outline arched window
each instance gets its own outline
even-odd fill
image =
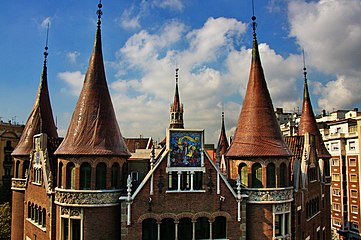
[[[43,215],[42,219],[43,221],[42,222],[42,226],[45,227],[46,225],[46,211],[44,208],[42,211],[42,217]]]
[[[158,232],[158,228],[157,223],[155,219],[150,218],[142,221],[142,240],[157,240]]]
[[[175,239],[175,227],[174,220],[170,218],[166,218],[162,220],[160,228],[160,239],[163,240],[171,240]]]
[[[262,167],[260,163],[256,163],[252,165],[252,187],[255,188],[261,188],[263,187],[262,180]]]
[[[239,174],[242,186],[247,187],[248,187],[248,168],[246,164],[244,163],[240,163],[242,164],[239,164],[238,170],[238,174]]]
[[[31,206],[31,220],[34,220],[35,218],[35,211],[34,202]]]
[[[267,181],[267,188],[272,188],[276,187],[275,172],[275,164],[273,163],[269,163],[267,166],[266,172],[267,174],[266,173]]]
[[[27,160],[25,160],[23,164],[23,167],[22,178],[26,178],[28,173],[27,171],[29,171],[29,161]]]
[[[38,210],[39,214],[39,222],[38,220],[39,225],[41,225],[42,227],[43,222],[43,218],[42,209],[43,208],[39,207],[39,212]]]
[[[287,187],[287,167],[285,163],[281,163],[280,168],[280,187]]]
[[[179,222],[178,231],[178,235],[179,239],[192,239],[193,233],[193,226],[192,222],[190,218],[181,218]]]
[[[67,164],[66,169],[66,188],[69,189],[75,189],[75,167],[74,163],[71,162]]]
[[[32,209],[30,201],[28,203],[28,218],[31,219],[32,217]]]
[[[91,167],[89,163],[82,163],[80,167],[80,189],[84,189],[86,190],[91,188]]]
[[[212,225],[212,232],[213,238],[211,239],[226,239],[226,218],[222,216],[218,216],[217,218],[216,216],[214,223]]]
[[[210,237],[210,233],[209,222],[207,217],[201,217],[197,219],[195,233],[196,235],[196,239],[209,239]]]
[[[104,163],[99,163],[96,167],[96,189],[106,189],[106,164]]]
[[[33,221],[38,222],[39,220],[39,210],[37,205],[35,205],[34,211],[35,215],[34,219],[36,219]]]
[[[62,177],[63,167],[63,163],[61,162],[59,163],[58,172],[58,185],[61,189],[63,186],[63,182],[61,181],[63,181]]]
[[[19,178],[19,173],[20,161],[16,161],[15,174],[15,178]]]
[[[120,188],[119,187],[119,172],[120,170],[119,165],[118,163],[114,163],[112,166],[111,183],[111,188],[116,189]]]

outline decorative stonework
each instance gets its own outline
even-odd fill
[[[293,199],[293,189],[294,188],[291,187],[287,188],[281,188],[265,189],[267,188],[261,189],[252,189],[250,188],[242,189],[242,193],[248,195],[248,201],[246,202],[253,203],[276,203],[291,202]]]
[[[14,190],[25,190],[26,186],[26,179],[14,178],[12,178],[11,185],[11,189]]]
[[[291,211],[291,207],[290,203],[282,203],[274,205],[274,213],[280,213],[289,212]]]
[[[56,188],[55,197],[55,203],[62,206],[69,206],[92,207],[97,207],[112,206],[119,205],[120,190],[74,190],[62,189]]]

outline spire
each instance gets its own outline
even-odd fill
[[[253,38],[253,42],[251,66],[247,89],[237,126],[233,139],[226,156],[236,158],[249,157],[290,156],[292,155],[288,147],[283,140],[281,132],[275,115],[273,106],[264,75],[259,53],[256,35],[256,17],[252,15]]]
[[[222,109],[222,119],[221,130],[217,146],[217,153],[221,156],[225,154],[229,146],[227,138],[225,129],[224,116],[224,112]]]
[[[179,95],[178,84],[178,79],[179,75],[178,74],[179,68],[176,68],[175,73],[176,86],[175,87],[175,93],[173,103],[170,108],[170,114],[171,112],[170,121],[170,127],[168,128],[184,128],[183,117],[183,104],[181,104]]]
[[[298,131],[298,135],[303,135],[307,132],[312,134],[315,136],[317,153],[319,158],[330,158],[331,156],[327,150],[325,146],[321,135],[319,131],[313,110],[309,93],[307,79],[307,73],[305,63],[304,51],[303,53],[303,58],[304,66],[303,70],[304,80],[304,87],[303,100],[302,113],[299,125]]]
[[[124,156],[130,156],[130,155],[122,136],[118,125],[107,85],[103,60],[101,38],[101,17],[102,13],[101,8],[103,4],[99,3],[97,12],[98,18],[95,40],[92,54],[90,58],[88,69],[85,77],[82,90],[79,97],[66,135],[63,141],[55,153],[59,155],[101,155]]]
[[[50,100],[48,88],[47,75],[47,66],[48,46],[48,42],[49,26],[48,24],[46,42],[44,54],[44,63],[37,94],[32,110],[26,123],[22,134],[18,144],[11,155],[16,156],[28,156],[31,152],[33,148],[33,136],[40,133],[46,133],[48,137],[58,137],[56,125],[55,126]]]

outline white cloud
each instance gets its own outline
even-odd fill
[[[134,16],[134,6],[124,10],[119,21],[120,24],[123,28],[128,29],[136,29],[140,28],[140,20],[141,14],[139,13]]]
[[[361,23],[360,19],[361,11],[361,1],[357,0],[321,0],[317,2],[307,2],[299,0],[293,0],[289,5],[290,36],[295,37],[300,46],[304,48],[307,54],[307,64],[326,74],[333,75],[336,80],[333,79],[329,82],[322,81],[319,85],[322,90],[320,93],[319,106],[328,110],[340,108],[350,108],[354,104],[361,100],[360,92],[361,86],[359,83],[361,76],[359,69],[361,62]],[[339,97],[341,92],[348,95],[341,95],[345,97]],[[336,95],[336,91],[341,91],[337,94]]]
[[[74,71],[76,72],[61,72],[57,74],[57,77],[66,83],[67,87],[67,88],[62,89],[63,92],[69,93],[74,96],[79,96],[83,83],[85,75],[83,74],[79,71]]]
[[[46,18],[42,20],[40,24],[41,28],[46,28],[44,29],[49,28],[47,27],[51,25],[51,17],[46,17]]]
[[[154,0],[153,5],[156,7],[167,9],[168,8],[172,10],[175,10],[179,11],[183,10],[184,6],[181,0]]]
[[[68,52],[66,55],[68,59],[68,60],[70,63],[75,64],[77,61],[77,59],[80,54],[79,52],[75,51],[71,52]]]

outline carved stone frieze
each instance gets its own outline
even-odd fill
[[[89,207],[112,206],[119,204],[120,190],[76,190],[78,191],[64,189],[60,189],[56,188],[55,195],[55,203],[62,206],[76,206]]]
[[[291,211],[291,207],[290,203],[281,203],[279,204],[275,204],[274,207],[274,213],[278,213],[289,212]]]
[[[11,185],[11,189],[14,190],[25,190],[26,186],[26,179],[14,178],[12,178]]]
[[[293,189],[291,186],[290,188],[268,189],[249,189],[251,188],[242,189],[242,193],[248,195],[248,202],[253,203],[276,203],[289,202],[293,200]]]

